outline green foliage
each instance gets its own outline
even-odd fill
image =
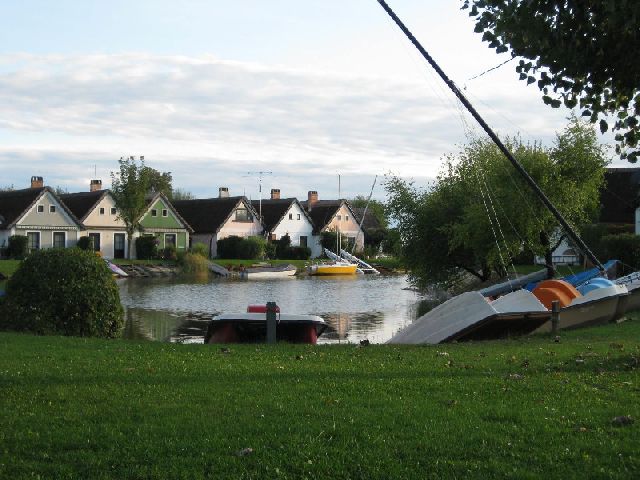
[[[503,0],[464,0],[463,8],[470,8],[470,15],[476,18],[475,30],[498,53],[510,51],[511,56],[521,58],[516,70],[522,80],[535,85],[542,91],[544,103],[558,109],[563,103],[568,108],[580,108],[583,116],[598,124],[603,133],[609,129],[608,116],[616,116],[613,126],[618,143],[615,150],[623,157],[634,163],[640,153],[637,148],[640,137],[640,66],[633,56],[628,53],[640,50],[640,36],[638,32],[638,20],[640,16],[640,1],[586,0],[569,3],[565,0],[535,1]]]
[[[307,247],[299,246],[295,246],[293,247],[289,247],[285,252],[285,256],[281,259],[296,260],[308,260],[311,256],[311,249]]]
[[[76,245],[79,249],[87,251],[89,250],[93,250],[93,239],[88,236],[84,236],[79,238]]]
[[[158,241],[156,237],[152,235],[146,235],[136,238],[135,242],[136,248],[136,257],[139,259],[146,260],[153,259],[158,257]]]
[[[330,250],[335,252],[336,249],[337,235],[336,231],[332,230],[321,232],[321,237],[320,242],[322,247]],[[349,239],[345,235],[341,234],[341,242],[342,248],[346,248],[349,243]]]
[[[266,241],[261,237],[253,237],[243,238],[236,236],[230,236],[217,241],[217,246],[218,258],[241,259],[249,259],[264,258],[266,247]]]
[[[177,256],[177,263],[181,268],[184,273],[203,273],[208,272],[208,261],[207,257],[197,253],[189,252],[185,252],[187,253],[182,253]]]
[[[289,235],[285,235],[276,241],[276,258],[283,259],[287,258],[288,250],[290,248],[291,242]]]
[[[399,230],[396,228],[390,228],[387,232],[386,236],[382,243],[382,251],[386,254],[392,255],[396,257],[400,257],[402,247]]]
[[[367,213],[371,213],[377,220],[382,228],[385,229],[388,227],[389,217],[386,204],[378,200],[372,199],[369,202],[366,197],[359,195],[348,202],[355,208],[367,208]]]
[[[42,250],[34,252],[22,263],[7,284],[7,300],[4,306],[4,315],[0,315],[0,328],[42,334],[113,338],[120,335],[123,319],[123,311],[120,301],[118,288],[105,262],[93,253],[74,248]]]
[[[172,177],[171,172],[160,172],[148,166],[143,163],[140,172],[140,176],[144,178],[144,183],[148,185],[149,192],[155,193],[160,192],[169,198],[173,198]]]
[[[174,188],[171,190],[171,194],[169,197],[171,201],[178,200],[191,200],[196,199],[195,195],[192,193],[182,188]]]
[[[205,258],[209,258],[209,250],[206,244],[199,242],[195,242],[192,246],[190,250],[193,254],[199,255]]]
[[[625,234],[609,235],[603,236],[601,241],[603,250],[607,259],[616,259],[621,261],[626,270],[636,271],[640,269],[640,236],[630,233],[623,233]]]
[[[175,261],[177,258],[177,251],[175,246],[173,245],[167,245],[166,247],[162,249],[161,259],[166,260]]]
[[[269,240],[265,246],[265,254],[266,258],[271,259],[276,259],[277,257],[277,242],[270,241]]]
[[[603,242],[603,237],[611,235],[617,235],[625,233],[634,233],[634,225],[603,224],[602,223],[585,225],[581,228],[581,237],[595,255],[598,258],[602,260],[611,258],[606,251]]]
[[[9,259],[22,259],[26,257],[28,253],[28,239],[26,236],[18,235],[13,235],[9,237],[8,245],[6,253]]]
[[[412,279],[422,288],[433,282],[452,282],[462,270],[484,280],[488,279],[492,271],[501,273],[524,248],[542,256],[553,250],[554,244],[541,241],[541,231],[548,238],[556,241],[557,222],[496,146],[487,139],[476,139],[467,144],[458,155],[446,157],[444,169],[430,191],[419,191],[411,184],[397,178],[388,179],[386,185],[389,198],[388,208],[397,223],[401,240],[403,261],[409,267]],[[573,118],[564,132],[558,136],[552,148],[523,144],[519,139],[505,139],[505,144],[569,222],[575,225],[591,223],[597,215],[599,206],[599,192],[604,180],[606,160],[592,127]]]

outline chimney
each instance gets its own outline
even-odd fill
[[[318,199],[318,192],[316,191],[308,191],[308,210],[311,210],[313,206],[317,203]]]
[[[31,179],[31,188],[43,188],[44,186],[43,177],[39,176],[32,176]]]
[[[229,191],[228,187],[219,187],[219,198],[229,198]]]
[[[276,200],[280,199],[280,189],[271,189],[271,200]]]
[[[90,180],[90,192],[94,192],[97,191],[102,190],[102,181],[98,179],[94,179]]]

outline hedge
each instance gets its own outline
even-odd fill
[[[606,235],[602,237],[601,242],[605,255],[601,258],[621,260],[623,267],[627,267],[626,270],[630,269],[635,270],[640,269],[640,236],[629,233],[614,235]]]
[[[28,253],[28,240],[27,236],[15,235],[9,237],[8,246],[6,251],[7,256],[12,259],[22,259],[26,257]]]
[[[155,236],[151,235],[147,235],[136,238],[135,242],[136,250],[136,255],[137,259],[152,259],[157,258],[158,254],[158,242]]]

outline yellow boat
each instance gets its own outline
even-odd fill
[[[358,265],[344,262],[337,262],[332,264],[324,264],[312,265],[308,267],[308,273],[311,275],[355,275],[356,273],[357,266]]]

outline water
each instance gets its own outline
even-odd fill
[[[264,304],[268,301],[275,301],[283,313],[319,315],[331,326],[319,339],[319,343],[358,342],[366,338],[373,343],[383,343],[401,328],[414,321],[421,296],[410,289],[405,276],[385,276],[361,275],[351,277],[307,277],[258,281],[219,279],[125,279],[119,281],[121,299],[126,311],[125,338],[142,338],[159,341],[202,343],[207,324],[213,315],[221,313],[244,312],[248,304]]]

